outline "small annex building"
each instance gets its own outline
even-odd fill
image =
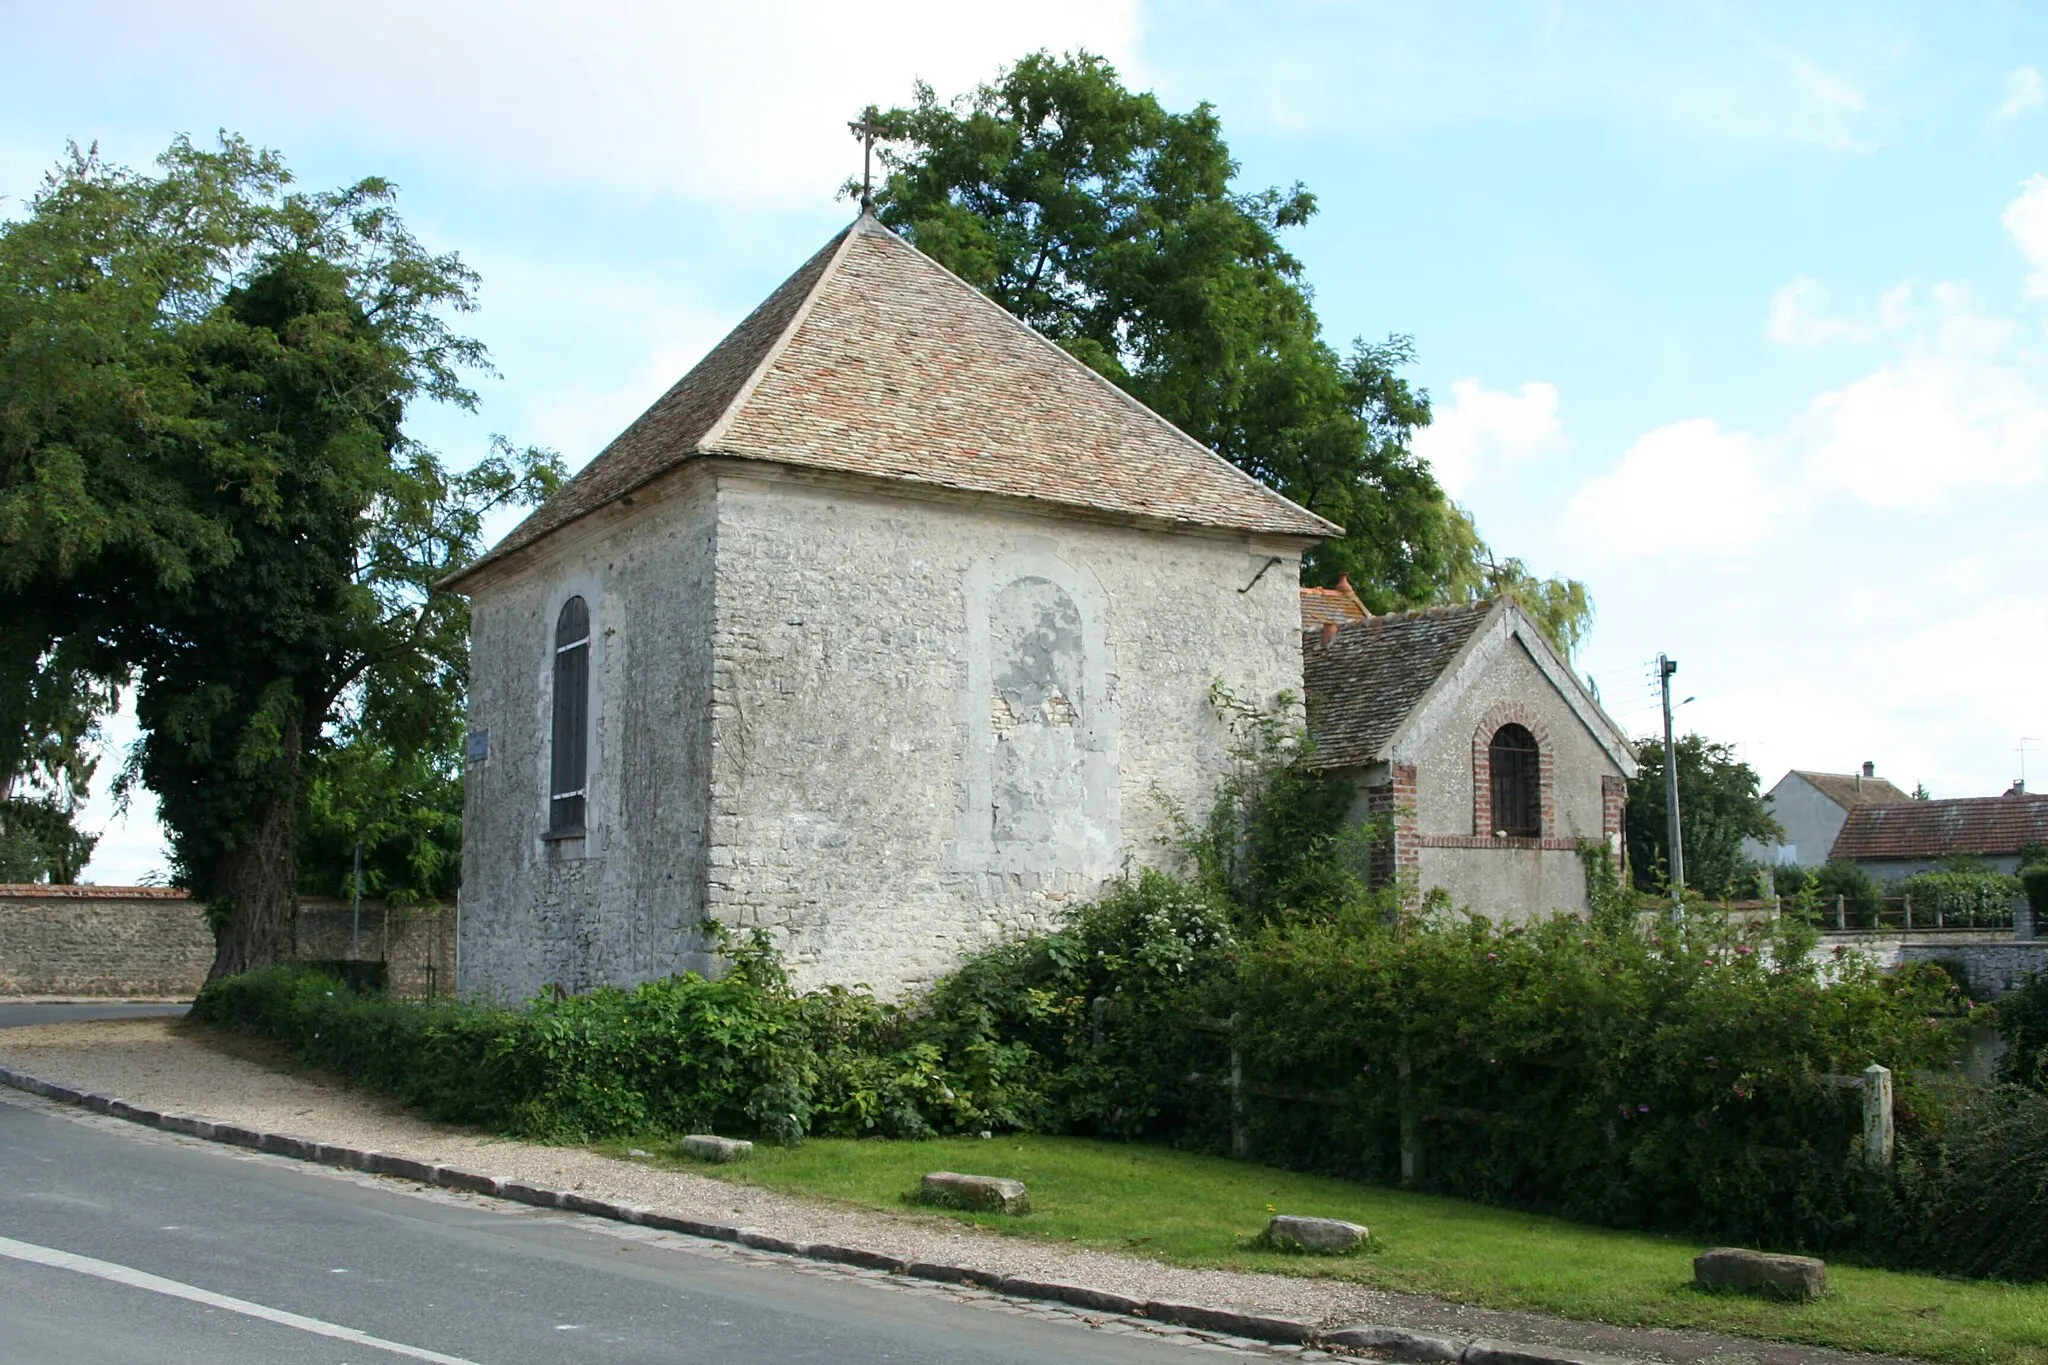
[[[1765,806],[1782,831],[1782,838],[1773,844],[1747,838],[1742,845],[1743,855],[1765,865],[1807,864],[1816,865],[1830,860],[1833,845],[1852,812],[1864,806],[1904,803],[1912,798],[1887,779],[1876,776],[1874,763],[1865,762],[1858,773],[1843,774],[1791,769],[1765,795]]]
[[[1510,597],[1466,605],[1325,621],[1303,632],[1304,686],[1315,755],[1322,769],[1346,775],[1356,786],[1355,818],[1388,817],[1393,828],[1374,850],[1373,880],[1402,882],[1418,897],[1440,887],[1457,904],[1497,919],[1520,919],[1555,910],[1583,911],[1588,901],[1581,842],[1604,845],[1615,860],[1621,859],[1626,782],[1638,769],[1625,733],[1608,717],[1530,619]],[[1331,610],[1333,603],[1303,595],[1303,614]]]
[[[677,384],[453,585],[472,600],[471,705],[459,935],[460,990],[509,997],[656,978],[712,964],[701,922],[771,934],[800,984],[865,983],[888,995],[927,979],[1006,932],[1040,928],[1125,868],[1164,859],[1169,803],[1201,808],[1230,765],[1230,736],[1210,700],[1212,679],[1262,703],[1301,686],[1299,566],[1305,548],[1340,529],[1271,491],[1124,394],[865,213],[799,269]]]

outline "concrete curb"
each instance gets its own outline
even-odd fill
[[[797,1257],[870,1269],[910,1278],[977,1287],[1010,1297],[1045,1301],[1259,1342],[1374,1352],[1375,1358],[1400,1361],[1460,1362],[1464,1365],[1630,1365],[1623,1359],[1492,1340],[1456,1341],[1397,1328],[1363,1324],[1321,1333],[1305,1322],[1209,1306],[1134,1298],[1102,1289],[1000,1274],[975,1268],[905,1260],[879,1252],[827,1243],[799,1242],[756,1229],[705,1222],[568,1191],[549,1189],[456,1166],[433,1164],[394,1154],[359,1150],[297,1135],[269,1132],[189,1115],[170,1114],[0,1067],[0,1085],[163,1131],[323,1165],[410,1180],[422,1184],[570,1212]]]

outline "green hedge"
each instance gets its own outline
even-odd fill
[[[356,996],[317,972],[276,968],[208,986],[197,1016],[278,1039],[308,1062],[350,1076],[437,1116],[550,1140],[716,1129],[796,1142],[806,1134],[911,1136],[1003,1128],[1134,1137],[1227,1152],[1233,1121],[1224,1085],[1233,1039],[1245,1070],[1252,1155],[1275,1164],[1389,1180],[1399,1178],[1403,1060],[1423,1145],[1425,1187],[1617,1225],[1685,1229],[1734,1240],[1821,1247],[1853,1243],[1870,1193],[1855,1160],[1856,1099],[1816,1079],[1883,1061],[1901,1075],[1947,1063],[1962,1002],[1937,968],[1881,977],[1844,958],[1822,975],[1806,959],[1811,936],[1738,930],[1711,914],[1645,934],[1562,918],[1523,929],[1452,915],[1437,924],[1391,924],[1374,912],[1237,931],[1228,904],[1190,884],[1148,871],[1074,914],[1062,931],[1009,942],[973,958],[906,1010],[845,990],[796,994],[760,942],[732,949],[733,969],[717,982],[691,976],[506,1009]]]
[[[349,991],[338,978],[311,968],[277,967],[206,985],[193,1008],[195,1018],[274,1038],[312,1065],[341,1074],[444,1120],[479,1124],[521,1136],[568,1142],[649,1130],[747,1129],[786,1139],[799,1137],[810,1120],[791,1075],[801,1073],[805,1052],[791,999],[738,971],[716,982],[686,975],[627,991],[607,988],[560,1000],[543,998],[524,1011],[455,1003],[417,1004]]]
[[[2009,912],[2022,891],[2020,878],[1982,865],[1949,867],[1905,878],[1898,883],[1897,890],[1911,899],[1916,922],[1925,923],[1938,914],[1949,923],[1984,921],[1995,923]]]
[[[1398,1176],[1402,1097],[1417,1122],[1427,1185],[1466,1197],[1537,1207],[1608,1225],[1683,1228],[1728,1240],[1822,1247],[1855,1242],[1872,1192],[1858,1162],[1859,1095],[1821,1080],[1883,1062],[1901,1076],[1945,1065],[1956,1049],[1961,996],[1938,969],[1911,968],[1885,978],[1848,956],[1822,977],[1806,956],[1811,937],[1738,929],[1712,915],[1668,921],[1653,935],[1601,934],[1570,918],[1505,930],[1479,920],[1429,933],[1362,933],[1315,927],[1265,941],[1246,957],[1236,997],[1248,1071],[1339,1098],[1337,1106],[1278,1098],[1259,1105],[1255,1148],[1288,1163],[1388,1180]]]

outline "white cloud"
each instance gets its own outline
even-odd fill
[[[2039,481],[2048,465],[2048,404],[2033,381],[2017,367],[1980,358],[1968,345],[1951,344],[1912,355],[1817,397],[1799,425],[1806,447],[1805,478],[1818,491],[1843,491],[1871,507],[1930,510],[1946,504],[1957,491],[1974,488],[2027,486]]]
[[[1838,341],[1865,342],[1901,328],[1907,320],[1912,290],[1909,284],[1900,284],[1881,296],[1875,316],[1861,319],[1831,315],[1832,291],[1822,282],[1799,275],[1777,290],[1769,304],[1765,335],[1774,344],[1805,348]]]
[[[1561,531],[1565,542],[1590,559],[1611,561],[1641,556],[1740,556],[1773,534],[1791,510],[1773,450],[1751,433],[1726,430],[1710,419],[1694,418],[1659,427],[1634,441],[1614,470],[1584,482],[1565,510]]]
[[[709,201],[815,204],[860,166],[845,124],[865,103],[902,103],[919,77],[955,94],[1030,49],[1087,47],[1129,67],[1138,37],[1137,0],[1051,0],[1029,7],[908,0],[886,8],[780,0],[746,4],[667,4],[649,0],[586,0],[578,4],[360,0],[278,4],[271,0],[217,0],[200,23],[185,6],[86,1],[10,15],[10,41],[23,51],[67,49],[80,31],[99,35],[88,75],[72,63],[63,81],[92,80],[94,103],[109,112],[136,103],[184,119],[196,135],[225,122],[265,144],[292,146],[343,138],[455,163],[529,191],[540,185],[599,186]]]
[[[2048,87],[2039,71],[2031,66],[2022,66],[2009,73],[2006,82],[2004,99],[1991,116],[1994,122],[2008,121],[2042,106],[2048,99]]]
[[[2028,280],[2026,288],[2030,297],[2048,298],[2048,176],[2034,174],[2025,181],[2018,196],[2006,207],[2001,218],[2001,223],[2035,272]]]
[[[1489,390],[1476,378],[1454,380],[1449,403],[1436,405],[1431,424],[1418,432],[1413,443],[1416,453],[1427,460],[1440,483],[1454,496],[1462,496],[1478,476],[1564,448],[1565,438],[1559,415],[1559,394],[1554,384],[1529,380],[1513,391]]]

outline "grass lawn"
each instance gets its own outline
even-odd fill
[[[1691,1259],[1704,1244],[1684,1237],[1616,1232],[1531,1214],[1159,1148],[1079,1139],[1009,1136],[993,1140],[941,1139],[922,1142],[812,1140],[796,1150],[761,1146],[747,1164],[688,1168],[737,1182],[900,1212],[923,1172],[942,1169],[1022,1179],[1029,1184],[1034,1212],[1024,1217],[942,1213],[1014,1236],[1076,1243],[1140,1254],[1175,1264],[1333,1277],[1494,1308],[1528,1310],[1616,1324],[1698,1328],[1971,1365],[1996,1361],[2048,1365],[2048,1286],[1961,1281],[1830,1264],[1830,1294],[1812,1305],[1787,1305],[1698,1292],[1690,1287]],[[1371,1227],[1373,1252],[1345,1258],[1305,1257],[1252,1249],[1245,1243],[1262,1229],[1269,1211],[1347,1218]],[[642,1138],[644,1148],[673,1154],[674,1144]],[[623,1154],[623,1141],[601,1149]]]

